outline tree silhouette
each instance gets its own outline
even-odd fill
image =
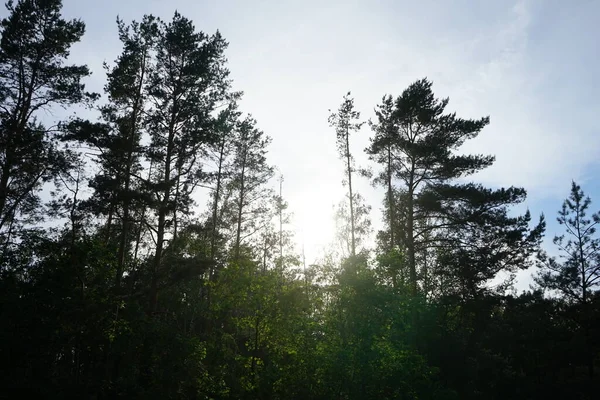
[[[331,127],[335,128],[336,132],[336,141],[339,155],[345,162],[346,175],[348,187],[348,198],[350,215],[351,255],[356,257],[355,225],[354,199],[352,184],[352,175],[355,170],[354,161],[350,148],[350,138],[351,132],[358,132],[364,123],[360,121],[360,113],[354,109],[354,100],[349,92],[344,96],[343,101],[338,110],[330,115],[328,120]]]
[[[55,107],[68,107],[93,100],[97,96],[85,92],[82,79],[91,74],[86,65],[65,65],[71,46],[80,41],[85,31],[85,24],[79,20],[64,20],[61,15],[61,0],[36,1],[32,0],[20,0],[15,3],[11,1],[7,2],[8,16],[1,21],[0,58],[0,234],[5,249],[18,230],[19,216],[30,216],[40,210],[38,190],[60,171],[69,168],[68,163],[57,143],[56,137],[57,127],[46,127],[36,119],[40,112]]]

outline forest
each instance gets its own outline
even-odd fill
[[[475,174],[495,163],[494,155],[466,154],[460,147],[486,129],[490,118],[465,119],[450,110],[449,99],[435,96],[433,82],[425,77],[372,105],[373,118],[362,119],[349,92],[329,112],[330,140],[336,143],[340,158],[329,162],[345,171],[339,180],[347,194],[336,214],[339,241],[344,247],[343,257],[335,251],[307,264],[290,227],[291,211],[281,189],[283,182],[267,159],[271,138],[240,104],[243,94],[234,90],[226,59],[228,43],[219,32],[205,33],[177,11],[170,20],[143,14],[137,22],[118,19],[111,31],[120,38],[122,52],[104,63],[104,93],[88,93],[84,84],[92,72],[86,65],[71,65],[70,48],[84,39],[85,22],[63,17],[61,0],[8,0],[1,23],[0,66],[0,398],[161,399],[593,399],[598,391],[600,352],[600,238],[595,230],[600,218],[580,184],[565,181],[565,200],[554,215],[563,231],[554,238],[553,248],[542,248],[546,219],[514,209],[527,200],[524,187],[490,188],[477,182]],[[381,194],[382,229],[371,234],[371,209],[352,182],[368,178]],[[365,149],[373,168],[357,165],[351,144],[357,131],[369,132],[371,144]],[[530,290],[519,294],[514,289],[514,273],[533,267],[535,272]],[[57,108],[72,116],[54,122],[49,116]],[[197,192],[208,193],[199,203]]]

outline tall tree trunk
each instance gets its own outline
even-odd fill
[[[283,269],[283,201],[282,192],[283,176],[281,176],[280,179],[279,203],[279,238],[280,256],[279,265],[280,263],[280,268]]]
[[[157,233],[157,243],[153,262],[150,293],[150,309],[151,313],[155,312],[157,307],[158,293],[158,276],[160,268],[163,250],[163,243],[165,239],[166,203],[164,200],[160,207],[158,220]]]
[[[414,197],[413,176],[411,175],[408,187],[407,208],[407,244],[406,242],[408,256],[409,272],[410,287],[412,295],[416,295],[418,290],[416,269],[415,250],[414,218]]]
[[[180,185],[181,171],[181,167],[177,167],[177,177],[175,185],[174,203],[173,214],[173,241],[177,240],[178,234],[178,229],[179,227],[177,213],[177,206],[180,196]]]
[[[20,58],[21,67],[19,73],[19,81],[23,83],[19,91],[19,100],[15,106],[14,112],[10,119],[9,128],[15,128],[12,133],[15,137],[22,136],[33,111],[31,102],[39,71],[41,54],[40,53],[34,62],[31,68],[31,77],[28,85],[25,85],[25,80],[23,68],[23,64],[24,60],[22,54]],[[6,153],[0,181],[0,233],[6,223],[9,222],[10,217],[18,208],[21,202],[29,192],[34,189],[40,176],[27,186],[17,197],[14,204],[8,209],[6,209],[6,204],[8,197],[8,187],[11,176],[11,168],[13,164],[10,146],[10,143],[5,150]]]
[[[148,206],[144,205],[141,211],[138,225],[138,229],[136,235],[136,240],[133,253],[133,260],[136,261],[138,256],[139,248],[141,243],[143,228],[147,207]],[[151,160],[148,170],[148,176],[147,180],[151,180],[150,179],[152,175],[153,163]]]
[[[225,145],[226,139],[224,134],[219,147],[219,160],[218,165],[217,178],[212,211],[212,224],[211,241],[210,256],[213,261],[215,260],[216,252],[216,240],[218,220],[218,208],[220,199],[220,195],[222,179],[222,172],[225,155],[224,156]],[[213,264],[211,264],[209,276],[212,279],[214,273],[214,269]]]
[[[577,212],[576,221],[577,225],[576,229],[577,233],[578,247],[580,262],[579,261],[580,266],[582,297],[583,330],[585,346],[585,357],[587,364],[589,380],[593,380],[594,374],[594,354],[591,347],[590,328],[590,317],[587,294],[588,287],[586,277],[586,262],[584,252],[585,243],[584,243],[580,225],[580,219],[579,204],[577,204]]]
[[[268,246],[268,237],[266,234],[265,237],[263,245],[263,266],[262,270],[263,274],[266,273],[267,267]]]
[[[388,146],[387,153],[388,158],[387,163],[387,174],[388,196],[389,225],[390,233],[390,250],[393,250],[395,246],[395,208],[393,195],[392,176],[392,165],[391,148],[392,147]]]
[[[160,269],[166,230],[166,219],[170,197],[171,186],[169,182],[171,179],[171,161],[174,144],[174,137],[175,117],[173,114],[169,128],[169,134],[165,158],[164,181],[163,197],[158,212],[157,239],[155,254],[153,262],[150,295],[150,309],[151,313],[156,313],[158,296],[158,277]]]
[[[109,209],[107,219],[105,226],[105,233],[104,244],[108,244],[111,238],[112,221],[113,219],[115,204],[114,206],[114,201],[111,200],[110,208]]]
[[[349,194],[350,215],[351,225],[351,253],[353,257],[356,255],[355,234],[355,228],[354,209],[353,200],[352,181],[352,177],[351,158],[349,144],[349,129],[347,126],[346,131],[346,137],[345,135],[346,143],[347,171],[348,176]]]
[[[146,69],[146,50],[144,50],[142,56],[142,63],[140,67],[140,73],[139,82],[137,86],[132,110],[129,136],[128,151],[124,174],[125,184],[124,190],[125,194],[123,205],[123,216],[122,227],[119,244],[118,254],[117,269],[115,279],[115,286],[118,290],[120,286],[123,273],[128,244],[128,238],[130,227],[130,213],[131,197],[129,192],[131,185],[131,177],[134,159],[133,155],[135,150],[136,140],[136,134],[138,122],[138,118],[141,105],[143,86]]]
[[[5,210],[6,203],[8,196],[8,184],[10,177],[10,173],[11,165],[8,148],[4,151],[6,152],[5,160],[4,164],[2,168],[2,174],[0,178],[0,226],[3,226],[5,223],[5,219],[9,218]]]
[[[244,155],[242,161],[242,168],[240,178],[240,190],[238,206],[237,227],[235,247],[235,258],[239,259],[240,254],[241,236],[242,221],[243,205],[245,193],[245,177],[246,157],[246,153],[248,149],[244,148]]]

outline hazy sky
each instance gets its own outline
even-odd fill
[[[474,178],[490,186],[520,185],[529,191],[527,206],[535,216],[544,211],[550,223],[549,236],[556,230],[555,214],[569,191],[571,178],[579,181],[600,207],[600,186],[598,172],[600,103],[597,97],[600,66],[597,20],[600,10],[600,2],[589,0],[510,1],[506,0],[406,1],[297,1],[101,0],[64,0],[66,16],[83,18],[87,25],[87,35],[72,53],[76,60],[86,62],[95,72],[88,86],[100,92],[105,78],[100,64],[113,61],[120,51],[115,22],[117,14],[126,21],[139,20],[147,12],[170,20],[175,9],[195,22],[197,28],[210,34],[218,29],[231,44],[226,52],[235,89],[245,91],[241,109],[254,115],[262,129],[273,138],[269,159],[285,176],[284,195],[295,215],[294,223],[304,238],[309,260],[319,255],[319,250],[330,241],[333,229],[332,208],[344,195],[342,163],[337,157],[334,132],[327,125],[328,108],[337,108],[344,93],[350,89],[365,120],[373,116],[373,109],[384,94],[398,95],[410,83],[425,76],[434,82],[434,92],[440,97],[450,97],[449,109],[464,117],[491,116],[491,123],[476,140],[465,146],[471,152],[496,154],[497,164]],[[360,179],[357,187],[373,207],[373,220],[378,221],[382,194]],[[359,164],[367,164],[362,152],[371,134],[366,126],[351,142]]]

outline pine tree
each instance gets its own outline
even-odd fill
[[[396,159],[393,144],[393,139],[397,128],[394,118],[394,102],[392,96],[388,95],[382,98],[382,103],[378,105],[375,111],[377,118],[377,122],[370,121],[371,128],[374,132],[374,136],[370,139],[371,145],[365,150],[371,160],[383,166],[383,168],[374,180],[374,183],[385,187],[386,191],[385,218],[388,225],[387,233],[387,250],[393,251],[398,243],[396,223],[396,204],[395,192],[393,183],[395,176],[395,171],[399,169],[398,160]]]
[[[361,128],[364,122],[360,122],[360,113],[354,109],[354,101],[349,91],[344,97],[342,103],[337,112],[330,114],[328,121],[330,126],[336,129],[336,140],[338,151],[340,158],[344,160],[345,164],[346,176],[348,188],[348,197],[351,245],[351,255],[356,257],[355,218],[355,199],[352,184],[352,175],[355,170],[354,161],[350,148],[350,138],[351,132],[358,132]]]
[[[114,124],[117,136],[108,153],[113,156],[116,162],[111,175],[115,189],[112,194],[117,203],[116,205],[121,214],[121,225],[118,248],[115,286],[119,288],[125,264],[130,248],[134,208],[142,199],[141,159],[142,151],[140,144],[142,135],[143,115],[147,107],[145,89],[151,70],[151,62],[152,50],[157,32],[157,25],[154,17],[146,15],[141,23],[132,22],[130,30],[118,20],[119,35],[124,47],[123,52],[112,71],[107,74],[108,82],[106,87],[111,103],[102,110],[105,118]],[[96,187],[96,192],[107,192],[101,187]],[[141,216],[141,207],[137,206],[137,216]],[[138,225],[144,222],[138,220]]]
[[[422,234],[431,234],[430,243],[422,242],[424,248],[434,247],[437,253],[434,268],[428,271],[429,278],[444,281],[443,293],[457,295],[463,299],[478,299],[490,289],[485,285],[502,272],[512,273],[533,266],[545,228],[543,215],[537,224],[531,227],[531,216],[529,211],[517,216],[510,216],[510,207],[523,202],[526,198],[526,192],[523,188],[489,189],[476,183],[439,185],[422,193],[418,200],[417,208],[427,211],[432,223],[422,229]]]
[[[234,152],[234,142],[236,125],[241,114],[237,109],[237,105],[234,99],[228,106],[228,107],[220,112],[217,118],[216,131],[218,138],[216,142],[210,148],[208,158],[212,159],[215,165],[215,171],[211,173],[209,179],[214,182],[211,194],[210,207],[211,243],[210,248],[210,257],[215,261],[218,256],[217,252],[219,242],[223,242],[221,230],[223,223],[223,213],[227,202],[224,195],[227,184],[232,179],[231,162],[231,158]],[[211,271],[211,278],[214,272]]]
[[[413,293],[417,293],[418,283],[416,255],[420,233],[415,230],[415,219],[419,218],[416,203],[418,196],[424,188],[432,189],[454,179],[468,175],[488,166],[493,162],[494,158],[489,156],[476,156],[457,155],[453,153],[465,140],[474,138],[489,122],[489,118],[485,117],[478,120],[467,120],[459,118],[454,113],[444,114],[449,99],[438,100],[434,96],[431,83],[425,78],[412,84],[395,100],[393,111],[390,97],[384,97],[383,102],[379,107],[378,124],[374,126],[376,132],[368,152],[380,163],[386,165],[388,190],[388,197],[394,192],[389,188],[392,177],[391,169],[394,168],[393,177],[400,180],[405,186],[406,196],[405,230],[406,238],[404,245],[406,249],[410,285]],[[389,204],[395,204],[388,199]],[[394,212],[394,219],[398,213]]]
[[[69,167],[57,144],[54,129],[46,126],[37,119],[40,112],[56,106],[65,107],[82,103],[93,99],[97,96],[85,92],[81,80],[91,74],[86,65],[65,65],[71,46],[81,40],[85,30],[85,24],[79,20],[64,20],[61,15],[62,2],[58,0],[21,0],[7,3],[9,15],[1,21],[0,58],[0,233],[5,244],[9,243],[11,234],[15,231],[19,215],[28,216],[39,210],[39,200],[37,192],[45,182],[49,182],[60,171]]]
[[[216,108],[227,96],[230,84],[223,54],[227,44],[218,32],[211,36],[196,31],[191,21],[176,12],[171,23],[161,23],[155,47],[156,54],[148,85],[148,98],[151,105],[147,121],[151,142],[146,155],[154,167],[149,188],[155,198],[153,206],[157,221],[153,229],[156,245],[152,262],[150,298],[150,310],[156,310],[160,269],[166,242],[170,234],[175,240],[181,227],[182,218],[190,214],[193,203],[191,193],[207,178],[199,159],[208,146],[215,141],[215,118],[213,114]]]
[[[588,216],[591,200],[577,183],[572,182],[570,196],[563,202],[562,207],[558,214],[557,220],[569,236],[561,235],[554,236],[553,241],[562,254],[563,262],[561,262],[554,257],[542,256],[542,270],[536,281],[544,288],[558,291],[563,296],[572,302],[587,304],[594,288],[600,285],[600,238],[596,237],[596,226],[600,221],[600,211]]]
[[[234,140],[234,154],[232,164],[232,179],[229,185],[233,195],[233,202],[230,213],[230,221],[235,225],[233,245],[233,254],[235,259],[239,259],[241,255],[241,248],[244,241],[256,233],[262,231],[267,223],[271,223],[268,213],[270,213],[268,201],[272,194],[266,185],[274,175],[274,169],[266,161],[267,148],[271,139],[260,130],[256,128],[256,122],[252,117],[248,116],[240,121],[236,130],[236,136]]]
[[[596,212],[588,216],[591,200],[577,183],[572,182],[571,189],[569,196],[563,203],[557,218],[558,223],[564,228],[566,234],[558,235],[553,238],[553,242],[558,248],[561,254],[562,262],[553,257],[549,257],[546,253],[542,253],[540,259],[540,271],[535,278],[536,283],[543,288],[555,291],[573,307],[571,314],[579,326],[583,339],[584,345],[582,359],[587,363],[589,379],[593,379],[595,354],[593,349],[594,343],[591,332],[594,318],[592,309],[594,298],[600,285],[600,239],[597,235],[596,227],[600,222],[600,212]]]
[[[127,27],[122,20],[117,20],[119,36],[123,46],[122,54],[116,59],[114,67],[110,68],[106,65],[107,79],[105,91],[108,96],[108,103],[100,108],[102,121],[97,123],[80,120],[73,121],[68,127],[70,131],[68,138],[83,142],[97,150],[95,157],[99,170],[90,183],[95,192],[86,203],[91,211],[106,218],[104,230],[107,242],[116,238],[117,254],[117,263],[115,275],[115,287],[119,287],[130,251],[134,228],[141,229],[141,216],[145,200],[143,190],[145,179],[141,175],[143,171],[141,163],[143,152],[141,141],[145,129],[143,116],[148,108],[146,88],[151,67],[153,48],[158,26],[155,17],[145,16],[141,23],[133,22]]]

